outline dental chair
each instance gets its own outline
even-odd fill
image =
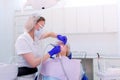
[[[81,63],[80,65],[80,60],[73,60],[75,59],[71,60],[64,57],[62,57],[62,61],[60,60],[59,62],[55,62],[59,59],[55,60],[53,60],[49,62],[49,61],[45,63],[42,64],[44,65],[42,65],[39,78],[35,80],[81,80],[83,75],[84,75],[84,72]]]

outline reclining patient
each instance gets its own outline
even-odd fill
[[[44,62],[43,62],[40,74],[43,76],[43,80],[81,80],[82,77],[84,73],[82,67],[81,62],[80,64],[80,60],[73,59],[69,59],[67,56],[70,50],[69,46],[66,44],[65,46],[63,43],[59,42],[56,44],[60,45],[61,49],[61,51],[57,56],[57,57],[53,59],[51,58]]]

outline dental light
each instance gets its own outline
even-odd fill
[[[24,7],[30,6],[34,9],[44,9],[49,8],[57,4],[58,1],[61,1],[59,0],[27,0]]]

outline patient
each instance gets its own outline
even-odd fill
[[[58,41],[58,45],[60,45],[61,49],[61,51],[57,56],[56,58],[47,60],[47,61],[42,64],[41,73],[41,75],[43,75],[44,80],[81,80],[82,76],[84,73],[81,65],[80,60],[73,59],[69,59],[67,56],[70,50],[70,49],[69,45],[64,45],[63,43],[59,42]]]

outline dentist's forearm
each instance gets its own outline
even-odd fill
[[[45,55],[41,58],[38,58],[34,59],[34,62],[33,67],[37,67],[39,65],[43,62],[47,60],[47,59],[51,57],[49,56],[51,55],[47,54]]]
[[[44,57],[43,55],[42,62],[43,62],[47,60],[49,57],[50,59],[50,55],[47,53]]]
[[[49,38],[50,37],[56,38],[58,34],[54,33],[55,32],[50,32],[49,34]]]
[[[25,58],[29,65],[32,65],[30,66],[34,68],[35,67],[36,67],[42,63],[40,62],[43,62],[47,60],[47,59],[51,57],[49,56],[51,55],[47,54],[42,57],[36,57],[31,53],[27,54],[23,54],[22,56]]]
[[[56,38],[58,34],[57,34],[53,32],[46,32],[48,33],[44,33],[41,38],[43,39],[46,38],[50,37],[55,38]]]

